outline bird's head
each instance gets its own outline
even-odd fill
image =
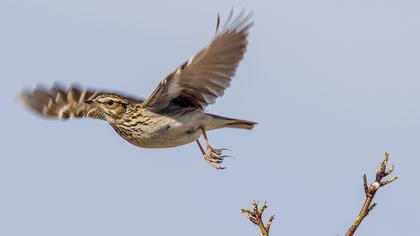
[[[106,94],[102,94],[90,100],[85,100],[85,104],[86,103],[96,107],[101,110],[104,114],[107,120],[110,121],[120,118],[126,113],[127,109],[127,107],[129,104],[128,100],[120,96],[113,94],[108,93]]]

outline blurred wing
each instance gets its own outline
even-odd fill
[[[170,104],[174,104],[186,107],[190,107],[203,108],[215,102],[216,98],[223,95],[225,89],[230,85],[231,79],[234,75],[237,67],[243,56],[246,50],[248,31],[252,25],[251,14],[245,15],[243,10],[237,17],[232,18],[232,10],[220,32],[216,32],[216,36],[206,49],[204,49],[196,55],[179,67],[162,81],[147,100],[143,103],[143,107],[152,110],[162,110]],[[219,20],[218,18],[217,30],[219,25]]]
[[[106,92],[91,90],[90,89],[84,90],[77,86],[72,86],[68,89],[63,89],[63,87],[55,84],[52,88],[48,89],[44,87],[38,87],[32,91],[24,90],[20,95],[21,101],[28,107],[35,112],[45,117],[54,118],[66,119],[74,117],[82,118],[87,117],[105,120],[104,115],[101,110],[92,105],[85,103],[84,100],[91,100]],[[132,102],[142,102],[142,100],[127,96],[121,96]]]

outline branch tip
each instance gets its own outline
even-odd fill
[[[363,175],[363,182],[364,190],[366,197],[365,201],[359,214],[354,222],[348,230],[345,235],[350,236],[354,235],[355,232],[363,220],[369,213],[373,209],[378,205],[375,203],[371,204],[376,193],[378,189],[382,187],[395,181],[398,177],[396,176],[383,181],[381,180],[385,177],[391,174],[394,170],[394,166],[393,163],[387,172],[386,168],[389,160],[389,154],[386,152],[382,161],[379,166],[376,170],[375,182],[374,182],[369,185],[368,184],[366,175]]]
[[[396,177],[393,177],[382,182],[380,184],[381,187],[391,183],[398,179],[398,176],[394,176]]]
[[[260,209],[258,206],[258,201],[254,200],[252,204],[252,210],[245,209],[241,209],[241,211],[251,222],[259,227],[263,236],[268,236],[271,225],[274,219],[274,215],[270,217],[266,225],[264,223],[262,217],[263,212],[268,208],[266,200],[261,207]]]
[[[367,196],[369,192],[367,180],[366,174],[364,174],[363,177],[363,182],[365,195]]]
[[[393,163],[388,171],[387,170],[384,176],[385,177],[389,175],[393,172],[394,168],[394,164]]]

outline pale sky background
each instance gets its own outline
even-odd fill
[[[367,172],[370,181],[385,151],[391,153],[391,162],[396,164],[397,182],[381,190],[375,200],[379,204],[358,230],[358,235],[415,235],[420,221],[420,18],[418,1],[364,0],[341,1],[311,0],[269,1],[186,1],[80,0],[66,1],[44,0],[36,1],[0,0],[0,67],[2,112],[0,117],[1,133],[0,184],[0,236],[149,235],[252,236],[261,234],[240,212],[241,208],[250,207],[253,199],[269,201],[267,215],[276,213],[277,217],[272,227],[271,235],[343,235],[355,218],[364,199],[361,176]],[[232,148],[235,159],[225,161],[226,171],[217,171],[204,162],[195,143],[170,149],[142,149],[131,145],[119,137],[106,123],[96,120],[50,121],[34,115],[16,103],[16,95],[24,86],[33,87],[38,83],[49,85],[56,81],[69,85],[74,82],[91,87],[114,89],[146,97],[164,76],[207,44],[214,35],[217,12],[225,18],[232,6],[254,11],[255,26],[251,29],[248,50],[227,93],[207,110],[217,114],[258,121],[259,125],[252,131],[227,129],[210,132],[210,138],[214,146]]]

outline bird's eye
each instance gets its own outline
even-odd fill
[[[106,103],[109,105],[113,105],[114,103],[114,101],[112,100],[110,100]]]

